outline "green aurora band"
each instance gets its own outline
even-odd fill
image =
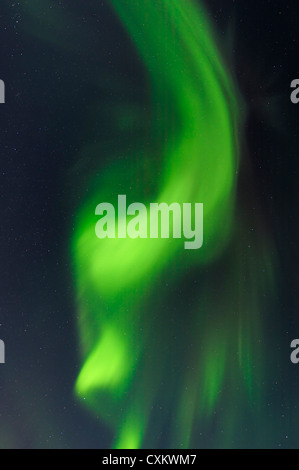
[[[127,148],[119,142],[121,158],[116,159],[90,183],[90,190],[77,215],[71,246],[79,313],[79,330],[83,362],[75,387],[77,396],[110,427],[115,436],[114,447],[125,449],[160,447],[162,442],[170,448],[200,447],[200,429],[212,429],[217,410],[225,424],[225,439],[221,434],[219,422],[213,433],[213,446],[229,447],[238,431],[238,421],[245,417],[241,410],[258,409],[261,398],[258,385],[262,379],[261,321],[262,293],[270,281],[254,265],[271,267],[263,242],[248,255],[244,254],[241,242],[242,234],[247,228],[237,201],[237,181],[239,173],[239,139],[242,122],[240,97],[233,79],[219,51],[216,38],[205,13],[196,1],[187,0],[111,0],[112,5],[134,44],[147,72],[151,104],[144,116],[145,128],[141,142]],[[109,202],[117,206],[117,194],[126,194],[129,202],[204,203],[204,247],[196,252],[183,250],[182,240],[168,239],[98,239],[95,235],[95,206],[101,202]],[[184,283],[186,308],[172,317],[172,312],[177,308],[173,299]],[[226,258],[226,271],[213,277],[213,266]],[[238,402],[239,412],[234,409]]]

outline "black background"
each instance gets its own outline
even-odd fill
[[[101,424],[99,417],[91,416],[78,404],[73,395],[73,387],[80,365],[76,327],[76,310],[67,242],[76,209],[80,203],[85,179],[95,162],[81,162],[79,152],[81,146],[113,133],[104,117],[90,120],[90,105],[99,93],[97,83],[90,78],[101,74],[103,109],[110,104],[111,96],[105,90],[113,88],[109,79],[114,74],[121,75],[127,99],[142,99],[143,80],[141,67],[131,50],[123,30],[107,2],[91,1],[77,2],[66,0],[53,3],[55,12],[62,9],[69,20],[67,28],[51,26],[51,16],[35,18],[36,28],[20,2],[0,2],[0,75],[6,85],[6,104],[0,107],[0,138],[1,158],[0,185],[1,231],[0,336],[6,343],[6,364],[0,368],[0,448],[110,447],[112,436]],[[283,427],[288,438],[282,441],[273,435],[271,447],[297,447],[296,411],[299,380],[299,367],[290,363],[290,342],[299,336],[297,289],[297,256],[298,177],[297,136],[299,107],[290,102],[290,82],[298,76],[298,57],[299,37],[297,21],[299,12],[298,2],[276,1],[217,0],[205,3],[226,46],[227,55],[248,107],[246,133],[257,193],[274,240],[279,260],[279,286],[275,295],[272,327],[267,333],[269,363],[273,356],[282,358],[271,377],[272,389],[268,400],[276,404],[275,409],[277,428]]]

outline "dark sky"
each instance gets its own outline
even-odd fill
[[[89,174],[97,167],[98,162],[81,161],[80,148],[87,143],[94,144],[113,132],[104,117],[90,118],[92,100],[102,100],[104,109],[109,105],[112,95],[128,100],[143,101],[144,78],[141,65],[134,55],[125,33],[106,1],[89,0],[82,2],[65,1],[52,2],[59,13],[61,8],[68,19],[67,27],[59,24],[55,15],[46,19],[30,17],[20,1],[1,1],[0,14],[0,77],[6,83],[6,105],[1,105],[0,146],[1,150],[0,193],[1,224],[0,255],[2,270],[0,288],[0,337],[6,344],[6,364],[0,367],[0,448],[108,447],[113,437],[96,416],[89,415],[77,402],[72,392],[80,365],[76,324],[77,318],[71,266],[68,250],[68,235]],[[297,203],[298,160],[297,156],[298,108],[290,102],[290,83],[298,74],[298,57],[299,37],[297,21],[299,10],[298,1],[214,0],[205,3],[223,41],[224,51],[247,104],[245,132],[248,152],[252,163],[256,193],[274,240],[278,256],[279,283],[273,299],[273,323],[269,312],[266,345],[269,364],[273,354],[281,359],[276,368],[272,366],[273,391],[271,399],[277,404],[277,426],[286,424],[290,440],[281,444],[273,438],[273,447],[295,447],[298,433],[290,415],[296,406],[296,392],[299,382],[299,368],[290,363],[290,342],[299,336],[298,304],[296,290],[298,256]],[[110,78],[116,75],[122,78],[123,88],[119,90]],[[100,93],[96,80],[101,77]]]

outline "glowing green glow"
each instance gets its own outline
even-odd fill
[[[79,314],[79,328],[84,362],[76,384],[76,394],[87,399],[86,403],[112,425],[117,437],[114,446],[118,448],[133,448],[151,444],[154,438],[147,434],[153,408],[162,387],[173,413],[177,417],[170,446],[188,447],[192,441],[192,430],[196,419],[209,419],[221,398],[224,381],[227,376],[234,391],[243,367],[248,388],[252,388],[250,340],[245,341],[246,327],[239,329],[239,335],[233,335],[232,329],[238,321],[233,317],[231,305],[222,311],[220,307],[214,308],[213,304],[193,308],[196,321],[190,334],[196,347],[186,362],[193,365],[173,387],[164,381],[171,359],[164,357],[162,342],[168,340],[168,326],[161,320],[158,327],[164,330],[163,341],[155,325],[149,299],[163,296],[163,279],[170,283],[178,282],[194,266],[206,266],[217,260],[231,239],[234,227],[236,177],[238,172],[238,118],[237,92],[232,79],[221,58],[211,27],[202,9],[191,0],[110,0],[128,32],[143,61],[149,77],[152,107],[150,128],[146,130],[152,146],[146,145],[146,137],[137,154],[130,155],[125,151],[124,163],[112,163],[91,186],[90,194],[78,212],[77,223],[72,242],[72,255],[74,262]],[[111,239],[99,240],[95,235],[95,207],[102,202],[111,202],[116,208],[118,194],[126,194],[129,202],[204,203],[204,246],[201,250],[189,252],[183,250],[181,240],[163,239],[151,240]],[[143,185],[129,162],[138,162],[145,171]],[[155,422],[158,434],[165,424],[160,416]],[[223,322],[215,335],[214,328],[218,318],[224,318]],[[239,365],[235,353],[240,346]],[[229,366],[235,370],[234,374],[229,374]],[[252,301],[253,309],[259,303]],[[241,271],[236,270],[235,280]],[[122,142],[118,146],[122,154]],[[222,304],[220,293],[218,301]]]
[[[119,385],[129,369],[130,363],[128,360],[128,355],[127,346],[115,329],[110,330],[109,326],[103,330],[101,340],[88,358],[77,380],[77,388],[78,392],[93,389],[91,388],[103,387],[112,388]],[[102,366],[99,368],[99,363]]]
[[[165,130],[165,147],[162,151],[161,177],[156,182],[157,186],[152,193],[152,202],[205,202],[205,242],[210,248],[202,253],[198,253],[198,257],[213,257],[224,244],[230,228],[235,176],[238,164],[235,143],[236,107],[233,88],[228,79],[219,80],[225,77],[218,51],[209,38],[210,28],[202,12],[198,11],[192,2],[186,6],[177,1],[149,2],[113,2],[113,4],[127,26],[148,68],[151,80],[153,104],[156,114],[152,131],[153,140],[160,137],[161,131]],[[169,263],[169,259],[181,248],[178,242],[142,240],[105,240],[101,243],[94,237],[94,212],[96,204],[105,201],[116,204],[114,179],[124,187],[124,194],[128,194],[129,186],[118,180],[123,176],[121,170],[113,170],[105,176],[102,188],[83,209],[80,224],[76,233],[75,254],[80,270],[84,270],[84,284],[87,280],[105,296],[113,296],[119,291],[137,283],[145,282]],[[152,155],[139,155],[139,158],[152,159]],[[197,257],[192,256],[191,262],[198,262]],[[171,119],[171,131],[167,129]],[[174,45],[169,46],[169,41],[174,41]],[[145,24],[140,31],[140,23]]]

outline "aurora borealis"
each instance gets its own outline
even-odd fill
[[[160,374],[168,379],[176,391],[174,399],[168,387],[160,392],[155,384],[157,370],[152,351],[157,349],[155,330],[162,328],[146,310],[152,296],[158,295],[162,302],[168,302],[166,293],[161,289],[162,279],[178,284],[192,267],[209,265],[219,258],[233,236],[236,224],[244,224],[237,215],[235,195],[239,165],[239,124],[238,91],[229,72],[222,61],[211,27],[203,11],[195,3],[170,0],[155,2],[151,1],[112,2],[130,34],[148,70],[152,107],[151,139],[158,141],[152,152],[158,147],[161,153],[159,170],[150,178],[154,185],[147,192],[133,185],[129,195],[131,201],[142,199],[175,202],[203,202],[205,208],[204,229],[205,246],[201,252],[179,254],[177,240],[134,240],[112,239],[96,240],[94,232],[94,209],[96,200],[113,202],[117,191],[128,192],[132,170],[126,179],[122,167],[110,170],[92,186],[98,188],[81,210],[72,248],[80,313],[79,326],[85,360],[76,385],[77,395],[86,397],[86,402],[116,428],[118,448],[137,448],[143,445],[158,445],[148,433],[152,409],[159,392],[167,403],[172,401],[170,413],[180,430],[170,431],[169,447],[187,447],[195,445],[192,432],[197,420],[208,419],[217,408],[223,386],[228,381],[233,394],[239,388],[249,404],[255,392],[255,380],[262,380],[258,372],[262,361],[256,343],[260,332],[260,301],[254,280],[249,278],[250,299],[240,299],[235,313],[229,303],[224,302],[220,332],[214,331],[217,311],[207,293],[202,292],[200,282],[189,314],[193,318],[194,326],[183,327],[183,334],[194,346],[184,359],[186,366],[192,367],[191,378],[188,369],[177,377],[173,350],[181,340],[179,331],[170,341],[169,352],[160,365]],[[240,253],[236,252],[229,263],[237,265],[228,285],[242,276],[243,267],[238,267]],[[151,150],[149,146],[136,157],[150,170]],[[262,252],[254,254],[256,264],[268,253],[262,248]],[[167,330],[162,329],[164,343],[168,344]],[[235,371],[233,378],[228,377],[228,366]],[[170,374],[167,369],[173,360],[174,371]],[[244,269],[252,269],[249,260]],[[165,426],[162,415],[160,427]],[[210,321],[206,316],[213,311]]]
[[[4,272],[1,288],[0,339],[5,341],[5,364],[0,364],[0,448],[202,449],[207,448],[298,448],[297,405],[298,368],[290,361],[290,344],[299,334],[296,293],[296,234],[297,116],[289,97],[291,79],[297,78],[294,64],[298,34],[294,22],[299,6],[294,2],[276,2],[270,13],[268,2],[184,0],[58,0],[27,0],[15,2],[5,1],[0,11],[5,26],[0,31],[0,77],[5,81],[5,104],[1,105],[2,186],[3,224],[1,249]],[[182,218],[187,205],[203,204],[203,242],[198,249],[184,249],[190,237],[178,234],[179,220],[174,218],[169,237],[97,237],[96,232],[103,202],[117,208],[112,226],[116,234],[124,234],[134,215],[125,214],[128,206],[137,202],[143,207],[138,228],[152,234],[150,209],[157,204],[180,205]],[[193,211],[188,235],[197,226]]]

